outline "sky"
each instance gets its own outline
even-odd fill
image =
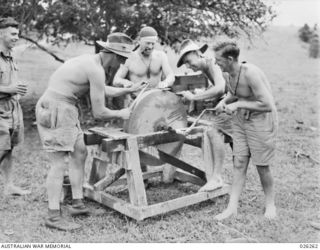
[[[278,16],[273,20],[273,25],[286,25],[284,26],[290,25],[301,26],[306,23],[312,27],[317,22],[320,26],[320,0],[264,0],[264,2],[268,3],[274,3],[274,9],[278,12]]]

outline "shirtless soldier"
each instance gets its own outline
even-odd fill
[[[158,35],[156,31],[151,27],[146,27],[142,28],[139,34],[139,46],[137,50],[133,52],[124,65],[121,66],[115,76],[113,83],[114,86],[131,86],[134,84],[142,82],[146,82],[150,83],[149,88],[155,88],[157,87],[162,88],[166,88],[172,85],[175,79],[174,74],[171,68],[167,57],[164,52],[159,50],[155,50],[154,48],[158,40]],[[164,75],[164,79],[162,81],[162,74]]]
[[[197,101],[201,100],[212,99],[213,105],[214,107],[225,94],[226,84],[220,67],[216,64],[212,58],[207,58],[202,55],[207,49],[208,45],[206,44],[200,47],[191,40],[187,39],[181,43],[181,49],[177,65],[179,67],[185,64],[187,68],[190,68],[194,71],[201,71],[208,79],[211,85],[207,90],[194,94],[189,91],[184,91],[180,93],[187,99],[191,101]],[[212,173],[206,173],[212,175],[207,176],[208,182],[198,191],[211,191],[223,186],[222,172],[225,153],[224,148],[224,133],[230,136],[232,135],[231,122],[231,116],[224,113],[218,115],[214,114],[212,122],[213,122],[212,128],[211,128],[206,132],[210,142],[211,153],[213,158],[212,167]]]
[[[113,85],[126,87],[145,82],[150,83],[149,88],[165,88],[169,87],[174,83],[175,77],[170,65],[166,54],[162,51],[153,49],[158,41],[158,35],[155,29],[147,26],[142,28],[139,34],[139,46],[137,50],[133,52],[131,56],[127,60],[124,65],[121,65],[114,78]],[[171,182],[174,174],[174,168],[168,165],[164,166],[164,182]],[[135,93],[127,102],[126,106],[128,106],[137,93]]]
[[[277,114],[274,100],[271,91],[270,85],[264,73],[257,66],[244,62],[240,63],[238,60],[240,50],[235,42],[227,41],[219,44],[214,48],[216,55],[216,61],[223,71],[228,72],[230,76],[227,96],[218,104],[217,108],[219,112],[225,112],[232,115],[233,141],[234,145],[233,152],[234,157],[233,161],[234,165],[233,181],[231,191],[229,203],[227,209],[223,212],[214,218],[221,220],[237,214],[237,210],[239,198],[245,183],[245,178],[250,157],[253,163],[257,168],[265,195],[265,217],[271,219],[276,217],[276,210],[274,198],[274,194],[273,179],[270,170],[270,165],[274,159],[275,151],[275,144],[277,128]]]
[[[72,190],[72,205],[69,209],[71,215],[78,215],[87,214],[89,211],[82,201],[83,197],[82,189],[84,173],[84,166],[87,154],[82,132],[80,126],[77,104],[78,99],[89,92],[92,106],[93,116],[100,119],[116,118],[127,119],[130,114],[130,109],[115,110],[111,110],[105,107],[105,96],[117,96],[130,93],[139,89],[138,85],[131,88],[117,88],[104,85],[106,76],[111,70],[116,70],[125,60],[130,54],[133,48],[133,44],[131,39],[123,33],[113,33],[108,36],[107,42],[98,41],[98,44],[104,48],[98,54],[92,55],[87,54],[73,58],[67,61],[53,73],[49,81],[48,87],[45,92],[39,100],[36,107],[36,115],[39,134],[44,148],[49,154],[50,163],[51,167],[47,176],[48,210],[48,217],[44,223],[48,227],[66,231],[80,228],[80,225],[67,220],[61,215],[59,202],[61,193],[64,173],[65,157],[70,157],[69,164],[69,174]]]

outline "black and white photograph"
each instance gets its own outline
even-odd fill
[[[285,247],[317,249],[320,241],[320,194],[319,190],[320,162],[320,26],[320,0],[8,0],[0,0],[0,249],[38,248],[78,249],[116,247],[154,247],[155,244],[123,244],[128,243],[165,243],[165,247],[191,247],[220,248],[259,247]]]

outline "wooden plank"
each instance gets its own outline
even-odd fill
[[[103,190],[119,179],[121,176],[125,174],[125,170],[124,168],[120,168],[114,173],[109,174],[109,175],[102,179],[98,182],[94,184],[94,189],[97,190],[101,191]]]
[[[179,75],[175,76],[175,80],[173,86],[172,84],[171,88],[173,92],[178,92],[186,90],[193,90],[196,88],[206,88],[208,84],[208,80],[207,79],[203,74],[195,74],[193,75]]]
[[[189,138],[194,138],[192,134],[194,133],[198,133],[198,132],[202,133],[204,129],[203,127],[196,127],[191,130],[191,134],[190,135],[186,137],[183,135],[174,132],[164,131],[156,132],[142,135],[138,135],[136,136],[138,143],[139,150],[140,149],[145,148],[151,146],[159,145],[172,142],[181,141],[186,140],[184,139],[189,140]],[[106,139],[102,139],[101,150],[105,152],[114,152],[127,150],[126,144],[126,140],[124,139],[117,140],[108,138],[104,138]],[[196,139],[199,140],[201,139]]]
[[[92,132],[86,131],[84,133],[84,139],[85,145],[90,146],[88,145],[93,145],[100,144],[102,140],[101,136],[98,135]]]
[[[126,142],[125,138],[127,138],[129,134],[124,133],[116,131],[112,135],[112,130],[108,129],[108,134],[103,132],[104,130],[101,128],[94,128],[89,130],[93,132],[86,131],[84,135],[85,144],[88,145],[102,144],[102,151],[107,152],[113,152],[122,151],[126,150]],[[161,131],[137,136],[138,143],[139,149],[151,146],[173,142],[180,141],[184,140],[186,138],[182,135],[174,132],[165,131]],[[190,133],[191,134],[197,133],[203,131],[204,127],[194,127]]]
[[[107,162],[101,161],[101,160],[94,157],[92,163],[92,165],[89,177],[88,183],[91,185],[95,184],[96,183],[100,180],[105,177],[106,173]]]
[[[202,186],[206,184],[206,181],[203,180],[197,177],[196,176],[181,172],[182,171],[176,171],[174,177],[177,180],[183,182],[187,182],[200,186]]]
[[[173,142],[180,141],[184,140],[184,136],[173,132],[165,131],[161,131],[159,132],[155,132],[147,134],[137,136],[137,140],[139,149],[151,146]]]
[[[84,188],[84,196],[99,203],[117,211],[125,215],[134,219],[138,220],[138,221],[143,219],[141,213],[141,209],[125,201],[111,195],[103,192],[101,191],[95,191],[89,188]]]
[[[166,163],[168,163],[177,168],[179,168],[200,178],[204,180],[206,180],[206,177],[205,172],[197,168],[196,168],[189,164],[175,157],[160,150],[158,150],[159,156],[162,161]]]
[[[149,179],[151,178],[158,177],[162,175],[163,167],[161,166],[159,167],[155,167],[147,172],[144,172],[143,175],[143,180]],[[110,186],[112,187],[122,185],[127,185],[127,179],[125,178],[121,178],[111,185]]]
[[[94,149],[93,150],[93,157],[94,157],[102,161],[104,161],[108,163],[108,164],[111,163],[112,154],[114,153],[110,152],[103,152],[101,149],[101,145],[96,145]]]
[[[201,148],[202,146],[202,137],[200,134],[200,136],[192,138],[188,138],[188,136],[184,142],[186,144],[197,147]]]
[[[130,134],[123,132],[119,129],[115,128],[95,127],[94,128],[90,128],[89,131],[99,135],[103,137],[105,137],[113,139],[124,139],[129,137],[130,135]]]
[[[136,136],[138,143],[138,147],[139,149],[161,144],[173,142],[180,141],[184,139],[184,136],[173,132],[163,131],[159,132],[156,132],[142,135],[138,135]],[[111,152],[122,151],[127,150],[126,144],[126,140],[124,139],[117,140],[111,139],[105,138],[107,139],[102,139],[102,151],[107,152]]]
[[[106,193],[102,193],[101,196],[101,203],[115,210],[132,218],[138,220],[138,221],[143,220],[143,218],[141,214],[141,209],[139,206],[135,206],[129,203],[111,195]]]
[[[123,151],[127,150],[126,145],[126,140],[124,139],[120,140],[108,139],[102,139],[101,144],[101,150],[105,152],[116,152]]]
[[[158,158],[153,155],[141,150],[139,150],[139,157],[142,164],[149,166],[159,166],[164,164],[165,163]]]
[[[126,164],[125,162],[126,167],[128,187],[130,200],[131,204],[138,206],[143,206],[147,205],[147,200],[144,183],[143,182],[141,167],[140,162],[138,150],[138,146],[136,137],[131,137],[127,139],[127,146],[128,150],[126,152],[125,150]]]
[[[229,189],[230,189],[229,185],[227,185],[215,190],[210,192],[200,192],[182,197],[175,199],[147,206],[148,207],[143,207],[141,213],[142,213],[142,217],[143,219],[157,215],[165,213],[179,209],[188,206],[195,204],[224,195],[229,193]]]

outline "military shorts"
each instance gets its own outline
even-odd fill
[[[270,165],[273,160],[275,155],[277,130],[278,124],[277,119],[277,115],[276,111],[268,112],[249,112],[248,110],[240,109],[237,113],[233,115],[232,122],[232,131],[234,148],[233,149],[233,156],[247,156],[251,157],[253,164],[262,166],[266,165]]]
[[[77,106],[76,101],[51,91],[46,91],[42,97],[39,100],[36,106],[36,114],[37,124],[38,130],[43,147],[46,151],[51,152],[64,151],[73,152],[75,144],[79,137],[83,137],[83,132],[80,127],[79,115],[79,111]]]
[[[21,107],[18,101],[17,96],[2,98],[0,100],[0,150],[11,150],[15,146],[23,142],[24,138],[24,130],[23,115]]]

